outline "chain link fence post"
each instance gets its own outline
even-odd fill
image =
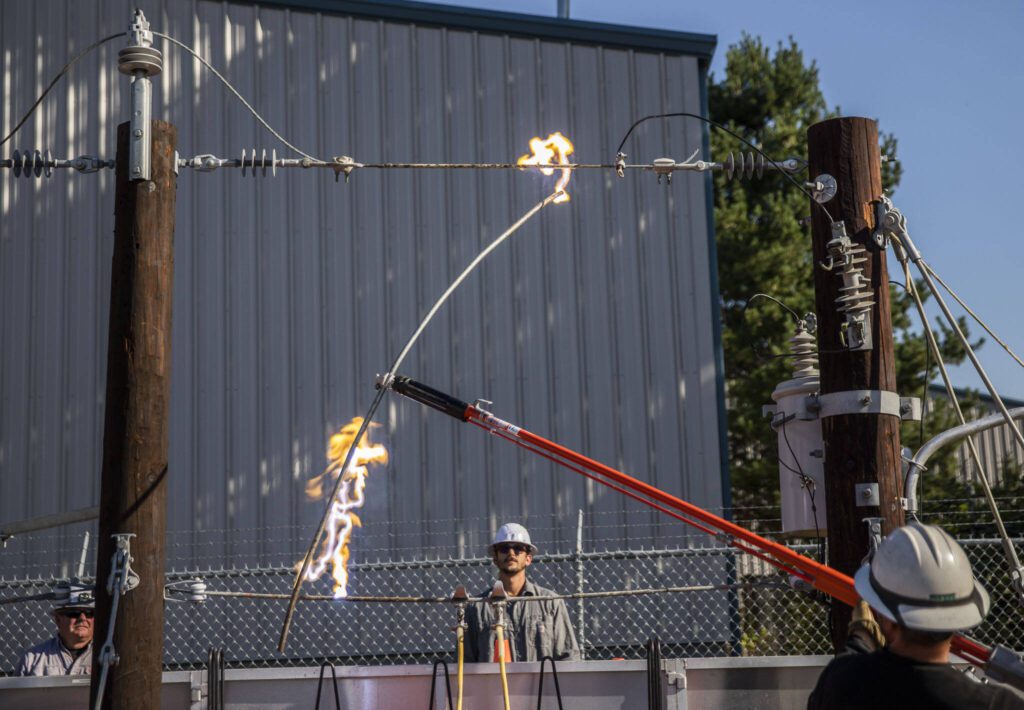
[[[576,593],[580,594],[584,593],[584,569],[583,546],[583,510],[579,508],[577,522],[575,556],[576,580]],[[577,637],[582,661],[586,659],[585,618],[585,599],[579,599],[577,615]]]

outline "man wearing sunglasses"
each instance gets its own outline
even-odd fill
[[[61,606],[55,609],[53,613],[57,628],[56,636],[29,649],[22,655],[16,673],[20,676],[91,675],[94,614],[94,601],[91,590],[72,590],[69,599]]]
[[[506,618],[507,661],[516,662],[538,661],[547,655],[557,660],[579,660],[580,654],[564,600],[560,599],[529,601],[524,599],[554,596],[555,592],[536,585],[527,579],[526,570],[531,564],[537,549],[531,542],[528,531],[521,525],[510,523],[501,526],[488,549],[508,599]],[[497,661],[497,637],[493,627],[496,619],[492,608],[487,599],[492,589],[488,588],[481,596],[479,601],[468,607],[466,617],[468,628],[466,632],[465,658],[467,662]]]

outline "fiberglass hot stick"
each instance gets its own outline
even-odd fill
[[[596,480],[623,493],[622,488],[627,488],[643,496],[635,499],[663,511],[651,499],[701,522],[698,528],[712,527],[720,532],[716,535],[735,548],[738,539],[772,557],[768,561],[778,567],[799,569],[814,588],[853,607],[860,599],[851,577],[754,533],[696,506],[641,481],[494,416],[488,412],[406,377],[396,377],[391,388],[412,399],[466,422],[472,422],[493,433],[525,445],[530,450],[538,449],[552,454],[552,460],[565,465],[563,461],[574,464],[566,467],[578,472],[578,466],[597,475]],[[976,641],[957,633],[952,639],[952,651],[965,660],[983,667],[991,656],[991,650]],[[682,521],[692,524],[688,519],[680,517]]]

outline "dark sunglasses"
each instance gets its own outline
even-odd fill
[[[513,551],[519,554],[524,554],[528,553],[530,548],[524,545],[518,544],[500,544],[495,546],[495,550],[501,553],[508,554]]]
[[[94,619],[94,610],[81,609],[79,610],[63,610],[56,612],[61,616],[70,619],[77,619],[81,616],[84,615],[86,619]]]

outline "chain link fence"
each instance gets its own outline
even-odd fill
[[[659,636],[665,657],[830,654],[827,603],[789,587],[786,577],[759,559],[727,547],[699,545],[709,538],[679,538],[679,545],[662,545],[655,549],[616,549],[616,540],[603,540],[599,551],[576,550],[536,556],[529,571],[530,579],[561,594],[631,591],[631,595],[567,600],[571,620],[586,659],[640,658],[647,638]],[[302,601],[297,608],[286,654],[275,650],[288,600],[249,598],[245,594],[290,594],[294,570],[292,563],[248,568],[171,571],[166,583],[183,589],[198,576],[210,591],[237,593],[242,596],[210,597],[202,603],[190,602],[185,594],[169,593],[165,608],[165,665],[169,670],[203,667],[210,647],[222,647],[228,666],[251,668],[312,665],[326,658],[349,665],[424,663],[453,656],[455,609],[447,603]],[[472,594],[484,594],[494,582],[494,569],[489,559],[419,559],[363,561],[350,564],[349,595],[380,597],[449,597],[460,583]],[[49,601],[4,602],[47,592],[60,577],[0,580],[0,673],[12,673],[22,649],[54,633]],[[985,623],[971,634],[983,642],[1016,646],[1024,636],[1024,612],[1013,597],[1000,544],[996,539],[961,539],[976,573],[993,597],[993,608]],[[305,585],[304,593],[331,595],[328,579]],[[792,546],[818,560],[822,551],[817,545]],[[759,529],[771,528],[771,521],[760,521]],[[666,588],[686,590],[651,593]]]

